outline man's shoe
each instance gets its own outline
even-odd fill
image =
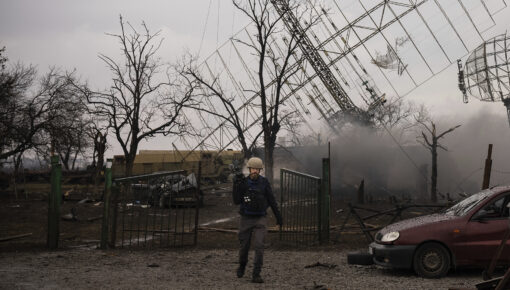
[[[239,266],[237,270],[237,277],[240,278],[244,276],[245,270],[245,266]]]
[[[251,282],[254,283],[264,283],[264,281],[261,277],[260,275],[254,275],[252,278]]]

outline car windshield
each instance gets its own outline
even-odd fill
[[[458,216],[462,216],[466,214],[473,208],[488,197],[492,195],[494,192],[488,189],[472,195],[459,202],[445,211],[445,214],[450,215]]]

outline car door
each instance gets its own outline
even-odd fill
[[[510,194],[506,193],[489,202],[475,213],[472,216],[467,222],[465,227],[457,232],[454,239],[454,250],[458,264],[473,264],[486,265],[490,262],[496,251],[500,243],[509,227],[509,211],[507,206],[510,200]],[[507,245],[503,253],[500,258],[501,261],[509,262],[510,246],[510,241],[507,241]]]

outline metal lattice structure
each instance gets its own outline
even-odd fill
[[[311,0],[307,0],[309,8],[320,20],[312,29],[306,31],[305,40],[301,45],[302,51],[294,56],[291,66],[299,68],[299,72],[292,76],[283,89],[282,109],[295,113],[310,134],[315,134],[324,123],[333,128],[338,116],[351,112],[358,114],[369,111],[385,98],[390,100],[404,96],[449,66],[458,59],[466,55],[484,40],[484,32],[495,25],[494,15],[507,7],[506,1],[474,0],[470,1],[430,0],[402,0],[398,1],[378,0],[323,0],[320,5],[312,5]],[[252,53],[242,43],[255,43],[252,29],[249,24],[206,59],[200,68],[209,78],[213,79],[235,97],[232,102],[241,118],[246,137],[252,140],[260,131],[259,94],[257,90],[257,77],[253,69],[256,62]],[[224,150],[228,148],[240,148],[237,139],[237,131],[227,122],[219,117],[198,112],[188,112],[188,122],[197,133],[186,137],[181,141],[187,149]],[[282,35],[273,37],[269,53],[280,55],[286,42],[284,28],[297,27],[300,20],[287,13],[282,24]],[[210,110],[222,115],[221,107],[208,100],[203,100]],[[287,1],[273,0],[275,13],[279,13],[279,4]],[[271,79],[275,77],[269,69],[265,78]],[[271,86],[273,82],[268,82],[267,87]]]
[[[510,35],[503,34],[495,37],[484,42],[480,45],[470,54],[465,63],[463,71],[459,61],[459,87],[463,93],[464,97],[464,102],[468,102],[468,94],[482,101],[493,102],[501,101],[506,106],[509,123],[510,126]]]
[[[342,111],[343,113],[352,115],[358,119],[365,119],[364,112],[357,108],[347,94],[340,83],[334,75],[332,71],[320,54],[307,34],[302,28],[300,22],[289,6],[289,1],[283,0],[270,0],[277,12],[282,18],[288,31],[295,30],[298,36],[301,40],[299,44],[302,53],[304,57],[310,64],[320,80],[324,85],[333,99]],[[335,121],[331,115],[324,118],[333,126],[331,123]]]

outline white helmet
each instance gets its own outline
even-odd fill
[[[261,159],[257,157],[253,157],[248,160],[247,165],[248,168],[263,169],[263,163]]]

